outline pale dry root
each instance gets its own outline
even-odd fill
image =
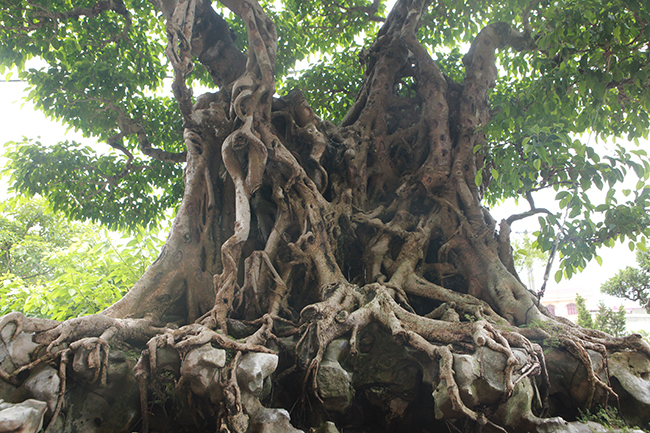
[[[302,321],[307,327],[297,347],[297,355],[303,359],[311,359],[306,368],[306,380],[311,377],[310,385],[313,390],[317,391],[316,374],[328,343],[350,332],[350,352],[356,353],[356,336],[359,331],[373,322],[377,322],[390,332],[399,344],[408,345],[424,353],[434,362],[438,362],[440,370],[439,380],[445,381],[454,410],[483,425],[489,422],[484,415],[467,407],[460,397],[452,368],[454,347],[474,348],[485,346],[506,356],[504,400],[508,399],[514,390],[513,372],[518,368],[520,375],[518,381],[530,375],[538,375],[543,369],[544,360],[540,348],[535,346],[524,337],[508,339],[495,326],[484,320],[460,323],[432,319],[414,314],[404,309],[395,300],[396,294],[394,290],[378,284],[359,287],[348,284],[342,284],[333,289],[332,295],[325,301],[307,307],[301,312]],[[528,360],[525,365],[520,365],[511,348],[511,342],[527,352]],[[311,345],[317,341],[315,352]]]

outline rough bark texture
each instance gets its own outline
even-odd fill
[[[461,84],[446,79],[415,36],[427,0],[399,0],[365,57],[365,81],[353,107],[339,126],[317,118],[299,90],[274,100],[274,68],[278,40],[274,26],[256,1],[222,1],[247,25],[249,53],[245,56],[238,51],[224,22],[205,0],[183,0],[159,4],[167,20],[169,43],[167,52],[175,71],[173,89],[184,118],[187,153],[184,199],[161,255],[124,298],[101,314],[59,324],[9,315],[0,322],[5,347],[23,332],[35,332],[34,341],[43,345],[24,366],[2,366],[0,380],[20,390],[27,372],[42,363],[53,364],[61,381],[54,407],[45,415],[51,431],[86,431],[69,427],[73,413],[64,406],[66,384],[85,381],[103,389],[111,388],[111,354],[125,344],[141,356],[131,364],[140,392],[141,415],[126,426],[144,431],[291,431],[285,412],[270,412],[259,401],[291,410],[295,427],[360,431],[435,431],[440,428],[528,431],[569,427],[553,414],[575,418],[577,407],[586,408],[616,396],[607,368],[608,353],[632,353],[647,360],[650,350],[638,336],[616,339],[596,331],[580,329],[549,314],[513,273],[505,222],[497,235],[496,223],[481,204],[483,187],[474,182],[484,156],[476,148],[487,143],[481,127],[489,121],[488,91],[497,78],[495,51],[502,48],[527,49],[529,37],[500,22],[486,27],[477,36],[465,58],[466,76]],[[208,69],[219,91],[200,96],[194,104],[184,80],[196,60]],[[168,383],[184,400],[165,413],[169,405],[147,392]],[[259,367],[247,357],[251,352],[280,355],[260,361],[258,378],[238,379]],[[265,394],[263,380],[274,371],[274,394]],[[208,366],[219,371],[214,382],[201,380]],[[567,364],[583,383],[568,381]],[[552,351],[546,358],[541,344]]]

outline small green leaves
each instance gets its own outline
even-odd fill
[[[99,155],[92,149],[73,142],[63,142],[48,148],[41,145],[38,141],[25,140],[9,145],[7,155],[10,159],[7,167],[11,173],[12,189],[28,194],[46,196],[54,209],[63,212],[71,219],[99,221],[112,227],[134,230],[141,226],[153,225],[163,217],[165,210],[177,205],[182,193],[181,167],[156,161],[133,161],[139,166],[150,170],[128,170],[124,158],[113,154]],[[128,213],[123,212],[125,208],[129,209]]]
[[[157,232],[146,232],[141,229],[134,233],[132,241],[125,245],[125,238],[120,239],[116,233],[109,233],[94,224],[83,224],[71,222],[51,210],[43,200],[13,199],[5,201],[0,208],[0,237],[7,239],[6,233],[14,233],[13,243],[10,247],[13,262],[10,270],[0,254],[0,315],[13,311],[20,311],[24,314],[61,320],[99,312],[118,300],[131,287],[154,260],[163,241],[158,237]],[[15,225],[29,221],[37,224],[30,231]],[[14,226],[6,223],[14,221]]]

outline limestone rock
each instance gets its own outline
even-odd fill
[[[324,357],[317,374],[317,382],[318,392],[321,399],[326,410],[343,413],[351,406],[355,393],[350,375],[347,371],[343,369],[339,361],[343,351],[347,348],[348,344],[347,340],[339,339],[331,342],[326,351]]]
[[[302,431],[294,428],[290,423],[290,414],[284,409],[278,409],[262,408],[251,418],[250,433],[303,433]]]
[[[626,420],[635,424],[642,424],[650,421],[650,359],[638,352],[617,352],[608,357],[610,374],[612,385],[617,393],[619,393],[621,413]]]
[[[226,363],[226,350],[214,348],[211,344],[206,344],[190,351],[185,358],[181,366],[181,375],[188,381],[193,392],[200,396],[204,396],[208,394],[213,402],[220,400],[222,393],[220,385],[220,369],[224,367]]]
[[[555,404],[560,409],[563,407],[583,407],[587,405],[587,401],[589,397],[589,387],[586,370],[582,364],[572,355],[564,350],[551,350],[546,353],[546,359],[551,386],[550,391],[552,398],[551,404]],[[591,359],[593,366],[604,366],[602,355],[600,353],[590,350],[586,350]],[[604,392],[597,386],[594,398],[595,403],[605,396]],[[594,371],[604,382],[608,381],[605,369],[601,367],[601,371]]]
[[[473,355],[454,354],[453,368],[460,395],[465,405],[471,408],[479,404],[486,405],[497,403],[503,396],[505,392],[505,383],[504,372],[506,365],[506,356],[499,352],[494,351],[486,347],[479,347]],[[440,381],[434,390],[433,394],[435,405],[436,419],[445,419],[456,418],[461,415],[454,411],[447,390],[447,385],[445,381]],[[526,358],[522,350],[514,349],[514,353],[523,365]]]
[[[171,373],[173,375],[177,377],[180,373],[181,365],[181,360],[178,351],[168,346],[164,346],[156,349],[156,374],[160,376]]]
[[[31,334],[23,332],[14,335],[15,329],[15,324],[10,322],[0,330],[0,365],[5,371],[10,372],[14,371],[17,367],[31,363],[30,354],[38,348],[38,344],[32,342]]]
[[[46,364],[41,364],[33,369],[29,377],[22,386],[29,396],[38,400],[46,402],[50,415],[54,412],[58,396],[61,381],[56,370],[52,367]]]
[[[130,433],[140,418],[140,411],[139,388],[134,376],[130,374],[135,364],[135,360],[129,360],[122,351],[110,350],[108,360],[107,382],[105,387],[98,383],[90,384],[71,375],[68,379],[68,390],[66,394],[64,414],[57,420],[55,431],[63,433]]]
[[[249,433],[303,433],[302,431],[294,428],[290,423],[290,414],[284,409],[267,408],[262,406],[259,397],[264,387],[265,379],[274,372],[278,364],[278,355],[250,352],[242,356],[237,369],[237,377],[242,395],[242,401],[250,420]]]
[[[8,402],[18,403],[30,399],[46,402],[46,408],[52,414],[55,408],[60,384],[60,380],[57,370],[47,364],[43,363],[33,368],[20,387],[15,387],[5,382],[0,379],[0,398]],[[9,321],[0,331],[0,367],[5,371],[10,373],[32,361],[32,355],[39,348],[38,344],[32,342],[31,334],[26,332],[16,332],[16,323]]]
[[[437,377],[437,363],[432,363],[429,358],[418,352],[397,344],[391,335],[385,332],[375,325],[371,325],[359,333],[357,347],[359,352],[356,357],[350,357],[341,363],[345,371],[353,371],[352,384],[355,390],[362,390],[363,395],[372,405],[388,411],[390,418],[400,417],[403,413],[408,404],[416,400],[423,380],[423,376]],[[416,357],[422,357],[423,361],[418,361]],[[426,368],[432,371],[427,373]]]
[[[242,392],[249,391],[253,396],[258,397],[263,389],[264,379],[272,374],[278,366],[278,356],[273,354],[259,353],[250,352],[242,356],[237,371],[237,376]]]
[[[43,418],[47,408],[47,403],[33,399],[29,399],[21,403],[16,404],[6,403],[0,399],[0,433],[37,433],[41,428],[43,424]]]

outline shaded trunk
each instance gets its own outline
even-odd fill
[[[481,192],[487,183],[477,186],[474,180],[483,163],[481,146],[487,146],[481,127],[489,121],[487,91],[495,83],[494,51],[509,44],[521,49],[525,37],[504,24],[491,25],[481,32],[466,57],[467,75],[464,84],[449,82],[414,36],[426,2],[398,2],[368,53],[365,83],[354,106],[339,127],[318,120],[298,91],[272,102],[274,40],[269,37],[272,24],[258,11],[258,25],[248,32],[260,41],[257,51],[249,53],[249,69],[219,93],[204,95],[185,113],[188,159],[185,174],[185,196],[168,240],[158,260],[126,297],[105,312],[111,317],[185,315],[189,323],[210,310],[217,292],[228,284],[226,299],[230,316],[235,286],[258,290],[243,272],[245,258],[265,255],[264,266],[292,292],[294,284],[304,285],[295,309],[322,299],[322,286],[346,281],[362,285],[377,282],[404,284],[404,267],[434,285],[444,287],[446,276],[436,273],[437,268],[455,276],[452,290],[468,294],[489,304],[496,312],[516,325],[544,317],[534,305],[534,298],[502,264],[494,222],[481,205]],[[224,45],[222,22],[212,18],[215,29],[206,29],[208,20],[196,17],[193,51],[201,62],[208,52]],[[223,84],[234,78],[231,67],[219,70],[206,60],[216,83]],[[255,61],[263,52],[266,71]]]
[[[349,359],[371,352],[375,340],[388,339],[401,361],[417,363],[417,380],[426,382],[442,419],[467,418],[478,425],[524,431],[560,425],[561,421],[533,416],[533,395],[541,402],[535,413],[546,413],[549,381],[572,396],[572,404],[585,406],[614,392],[608,383],[607,350],[632,349],[649,356],[650,349],[638,336],[615,340],[604,334],[578,328],[547,313],[514,273],[507,222],[497,226],[480,201],[489,176],[480,177],[488,144],[482,129],[489,121],[488,91],[496,82],[495,51],[503,48],[526,49],[531,39],[501,22],[481,30],[464,59],[466,74],[462,84],[445,77],[416,36],[427,0],[399,0],[366,55],[364,83],[355,103],[339,126],[317,118],[299,89],[274,99],[277,37],[274,25],[256,2],[222,1],[246,26],[249,43],[247,57],[237,51],[223,20],[203,0],[183,0],[159,5],[166,17],[169,42],[167,53],[176,74],[172,87],[183,116],[187,161],[184,174],[185,194],[167,241],[157,260],[124,298],[98,316],[59,324],[31,324],[38,342],[47,344],[47,354],[58,353],[64,373],[69,352],[86,350],[95,379],[107,375],[108,339],[139,343],[142,354],[134,370],[141,389],[143,430],[147,431],[147,387],[160,373],[159,351],[170,348],[177,352],[179,366],[171,373],[177,386],[192,381],[187,364],[191,350],[225,350],[216,392],[192,382],[191,391],[203,397],[200,413],[208,413],[205,430],[253,431],[264,411],[255,394],[242,389],[237,379],[245,352],[281,353],[284,387],[276,402],[290,408],[298,398],[308,402],[311,394],[326,413],[330,408],[318,383],[323,366],[350,380],[339,363],[342,344],[348,347]],[[489,402],[460,391],[456,371],[467,355],[478,357],[491,353],[490,368],[499,370],[499,388]],[[571,384],[558,384],[563,373],[547,368],[543,351],[537,343],[551,345],[563,354],[555,365],[563,365],[569,353],[587,385],[580,396],[571,395]],[[196,57],[209,71],[220,91],[203,95],[194,102],[185,81]],[[379,385],[369,380],[356,390],[359,400]],[[400,403],[392,397],[384,401],[392,417]],[[526,408],[515,421],[507,414],[514,406]],[[481,380],[486,379],[482,358],[477,361]],[[308,415],[302,422],[309,427],[315,420]],[[3,324],[20,320],[11,316]],[[59,353],[61,343],[71,343]]]

